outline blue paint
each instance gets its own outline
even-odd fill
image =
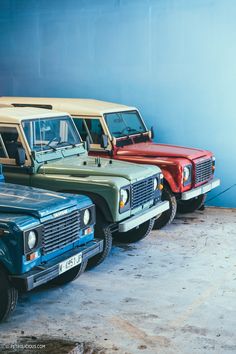
[[[236,107],[235,103],[236,81],[236,2],[232,0],[70,0],[20,0],[1,0],[0,5],[0,95],[19,95],[97,98],[137,106],[150,126],[154,125],[156,129],[156,141],[204,148],[214,151],[217,158],[217,174],[222,180],[222,186],[210,194],[210,198],[236,183],[235,172],[235,156],[236,148],[235,129]],[[236,186],[208,204],[232,207],[236,207]]]

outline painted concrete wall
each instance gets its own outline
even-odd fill
[[[154,125],[156,129],[156,140],[161,142],[200,147],[214,151],[217,158],[217,174],[222,180],[222,186],[210,194],[211,198],[228,188],[232,188],[208,203],[212,205],[236,207],[236,122],[236,106],[235,102],[236,82],[236,2],[231,0],[46,0],[0,0],[0,95],[18,95],[76,97],[90,97],[138,106],[149,125]]]

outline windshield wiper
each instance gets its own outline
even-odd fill
[[[42,147],[42,150],[47,150],[49,148],[53,150],[53,151],[57,151],[58,150],[54,147],[50,145],[46,145]]]
[[[140,133],[140,132],[133,128],[129,127],[126,127],[120,131],[114,132],[112,133],[115,134],[119,134],[119,135],[124,133],[126,130],[130,133],[132,132],[136,133]]]
[[[62,144],[67,144],[67,146],[77,147],[76,146],[76,145],[77,144],[66,141],[63,141],[59,142],[55,145],[57,146],[64,145]]]

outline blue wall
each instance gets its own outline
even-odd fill
[[[140,108],[148,124],[156,127],[156,140],[161,142],[201,147],[214,151],[217,158],[217,174],[222,178],[222,186],[210,194],[210,198],[236,184],[236,135],[236,106],[235,102],[236,86],[236,2],[231,0],[68,0],[0,0],[0,95],[21,95],[79,97],[89,97],[135,105]],[[228,191],[208,203],[215,205],[236,207],[236,185]]]

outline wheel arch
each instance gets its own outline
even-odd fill
[[[0,269],[2,269],[8,274],[6,275],[10,275],[10,270],[7,266],[6,261],[5,263],[3,259],[0,255]]]
[[[111,212],[108,204],[106,200],[101,196],[96,194],[97,193],[88,192],[84,193],[83,191],[67,190],[58,190],[58,192],[63,193],[69,193],[78,195],[79,194],[88,196],[92,200],[96,207],[96,215],[99,210],[99,212],[103,217],[106,221],[113,222],[113,220]]]
[[[162,169],[162,170],[164,177],[164,184],[174,193],[179,193],[179,188],[172,174],[168,171],[164,169]]]

